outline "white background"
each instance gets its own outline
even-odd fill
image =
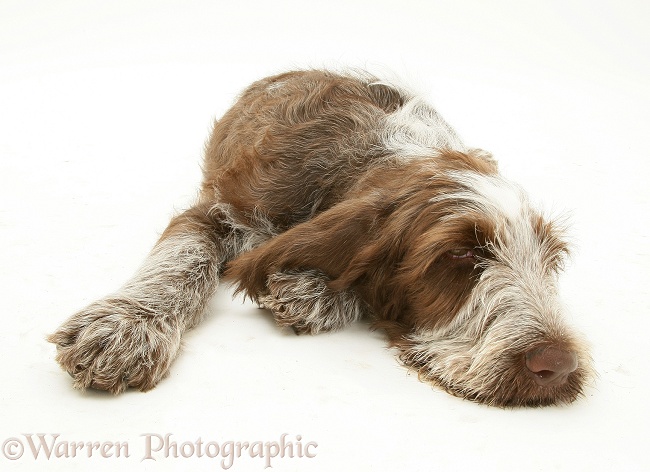
[[[326,471],[577,470],[648,470],[649,374],[648,137],[650,118],[650,3],[642,1],[261,1],[1,1],[0,17],[0,248],[3,326],[0,330],[0,443],[17,436],[26,448],[21,459],[10,461],[0,452],[1,470],[221,470],[218,459],[163,457],[142,461],[145,433],[171,434],[174,441],[277,441],[283,433],[318,443],[316,458],[273,460],[274,470]],[[53,359],[55,348],[43,340],[71,313],[120,286],[135,271],[172,215],[193,201],[200,178],[202,147],[212,123],[251,81],[292,67],[353,66],[396,75],[425,92],[468,144],[490,150],[499,159],[503,173],[521,183],[547,210],[571,214],[574,256],[561,285],[572,323],[591,341],[598,377],[582,399],[568,407],[504,410],[463,401],[421,382],[397,363],[382,334],[361,323],[339,333],[299,337],[275,327],[268,313],[231,298],[227,287],[218,292],[205,323],[185,336],[185,348],[168,378],[146,395],[132,390],[116,398],[101,392],[77,392]],[[130,458],[32,458],[24,433],[61,434],[59,441],[128,441]],[[264,470],[264,460],[241,456],[230,470]]]

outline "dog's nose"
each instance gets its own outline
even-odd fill
[[[544,346],[530,350],[526,353],[525,358],[526,366],[531,376],[536,383],[541,386],[556,386],[565,383],[570,373],[576,370],[578,366],[577,353],[564,350],[551,346]]]

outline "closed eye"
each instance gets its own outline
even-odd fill
[[[468,248],[458,248],[447,251],[447,255],[452,259],[459,260],[475,260],[475,254],[473,250]]]

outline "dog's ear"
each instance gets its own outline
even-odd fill
[[[229,263],[224,276],[235,279],[238,291],[242,291],[252,298],[264,292],[267,278],[271,274],[294,269],[318,269],[331,279],[332,289],[342,289],[350,287],[380,259],[386,248],[392,247],[381,228],[384,223],[386,202],[379,195],[367,195],[345,200],[315,217],[280,234],[256,248],[239,256]]]
[[[382,285],[381,283],[396,266],[401,258],[402,250],[399,237],[396,241],[395,233],[386,231],[388,223],[388,217],[378,220],[362,234],[358,235],[360,239],[357,243],[355,250],[345,262],[345,266],[341,270],[328,285],[335,290],[342,290],[353,287],[363,282],[371,282],[367,285]]]
[[[407,299],[404,287],[395,283],[404,251],[404,241],[399,234],[384,230],[390,223],[385,219],[382,223],[383,228],[379,228],[376,233],[367,234],[363,235],[363,243],[347,262],[345,267],[339,275],[328,283],[329,288],[336,291],[351,289],[355,290],[366,302],[379,319],[388,320],[397,320],[401,314],[405,311]]]

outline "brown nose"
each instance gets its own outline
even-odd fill
[[[541,386],[556,386],[565,383],[570,373],[576,370],[578,366],[577,356],[574,352],[562,350],[552,346],[544,346],[528,351],[525,356],[526,366],[530,375],[537,384]]]

